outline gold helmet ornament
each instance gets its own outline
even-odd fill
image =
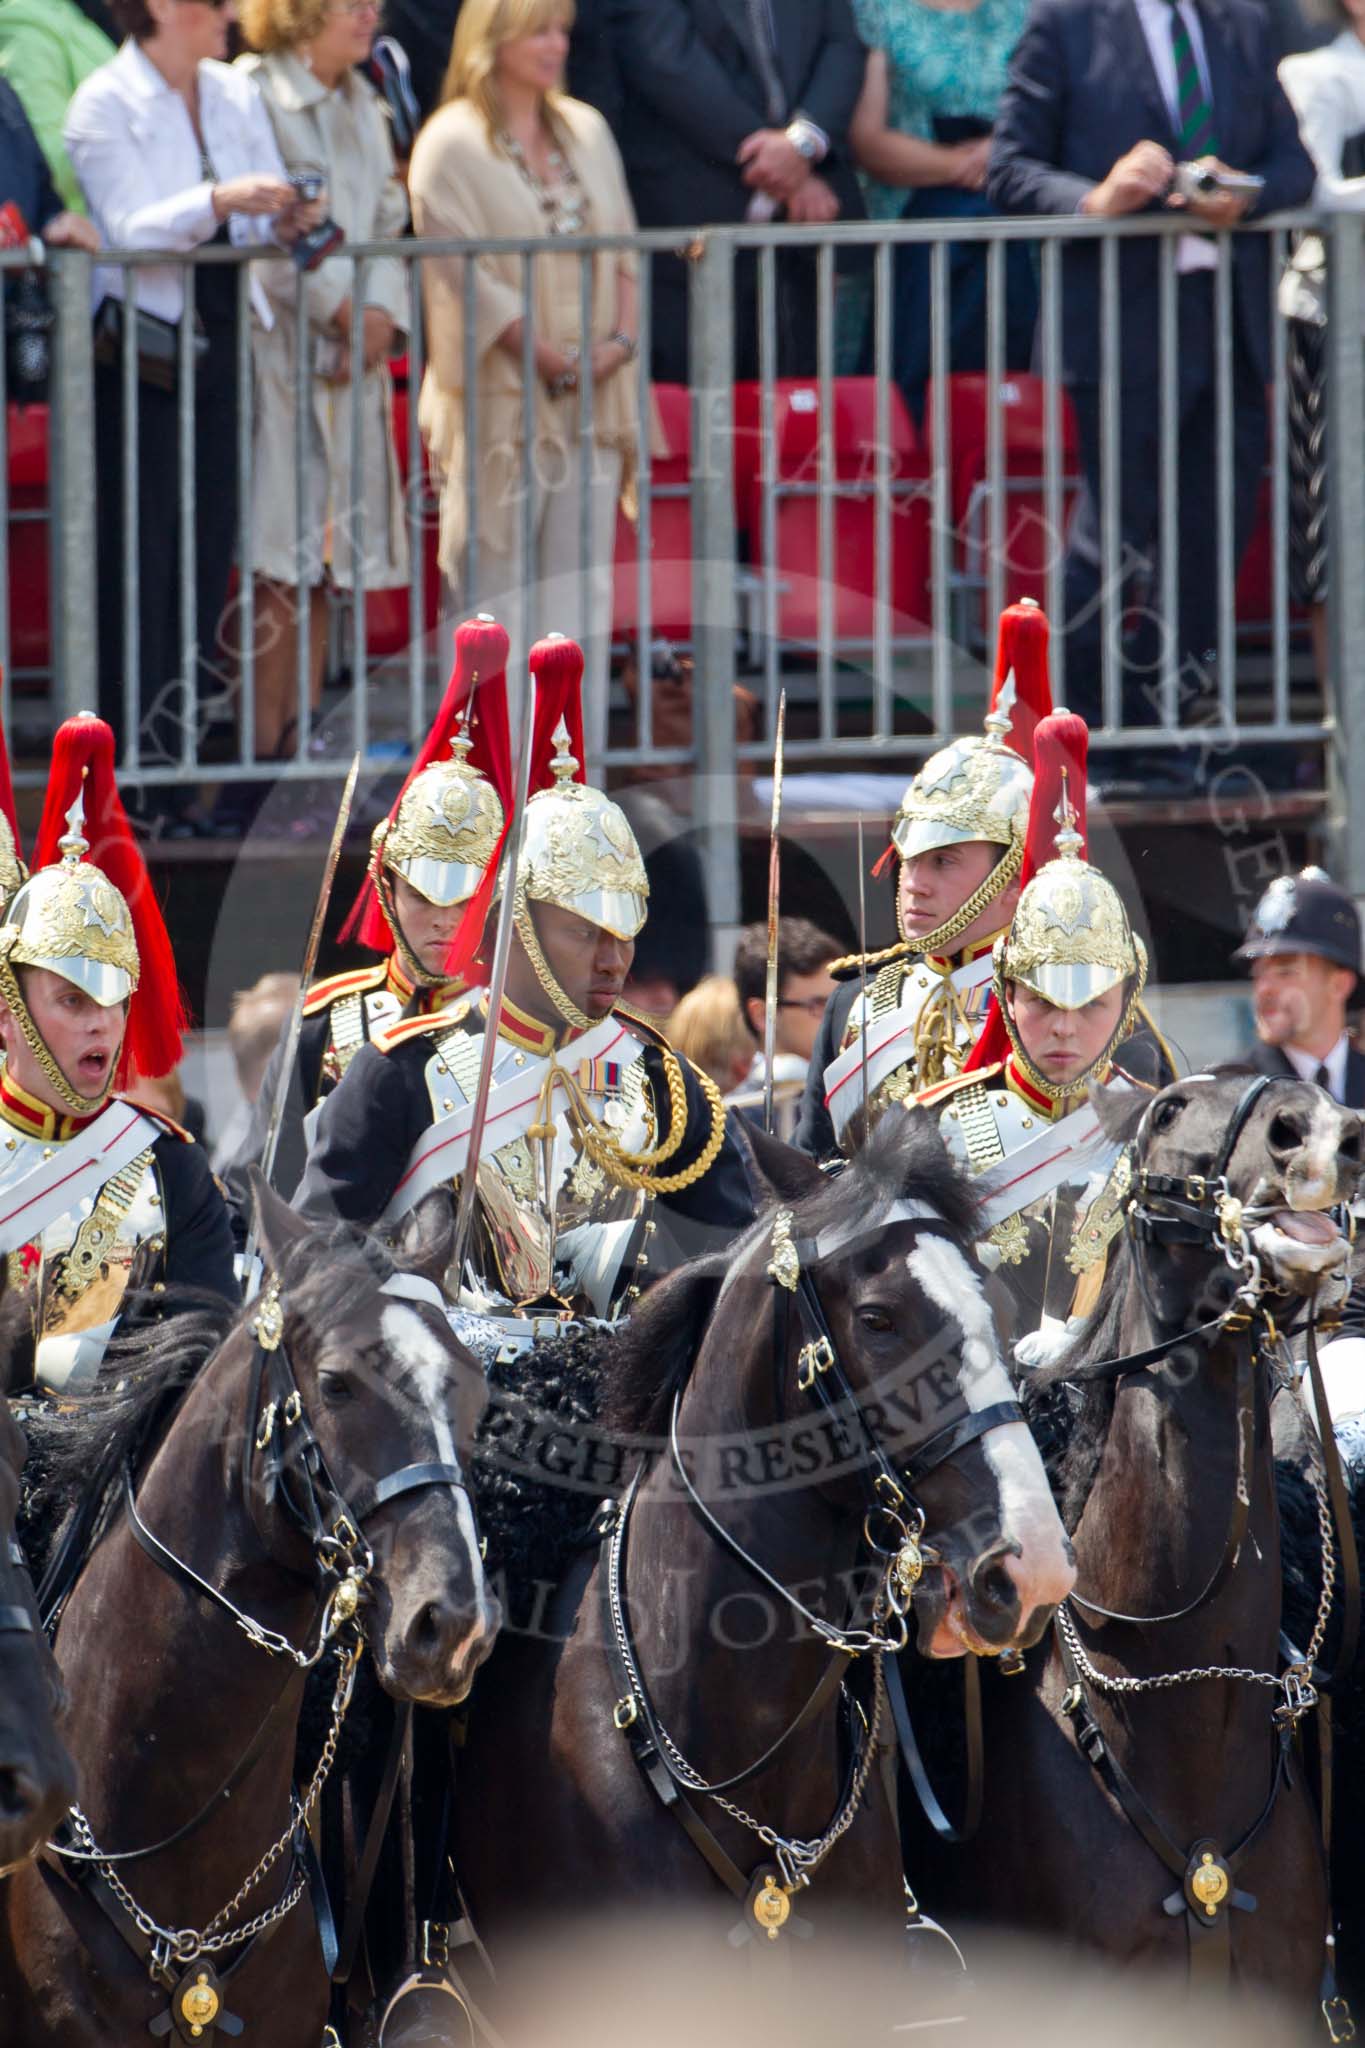
[[[527,658],[537,687],[537,765],[545,758],[543,736],[551,716],[549,786],[538,789],[527,802],[513,906],[515,927],[539,980],[561,1015],[579,1031],[592,1023],[559,986],[541,949],[531,907],[538,902],[568,910],[626,942],[637,937],[647,915],[649,887],[641,851],[625,813],[603,792],[586,785],[573,746],[582,749],[581,688],[584,655],[576,643],[556,634],[537,644]]]
[[[956,912],[935,930],[911,941],[916,952],[937,953],[948,947],[1020,874],[1032,783],[1032,734],[1039,720],[1051,710],[1047,619],[1035,601],[1025,599],[1007,607],[1001,616],[995,677],[983,735],[958,737],[928,759],[907,788],[893,824],[891,848],[903,861],[951,844],[985,840],[1003,851],[983,883]]]
[[[91,1116],[132,1073],[158,1079],[180,1062],[185,1019],[166,927],[115,786],[113,733],[105,722],[83,713],[58,729],[32,874],[9,902],[0,931],[0,994],[58,1098],[77,1116]],[[104,1009],[127,1004],[128,1024],[110,1090],[91,1099],[73,1087],[42,1038],[25,1002],[21,970],[40,968],[71,983]]]
[[[1088,728],[1075,714],[1062,712],[1042,721],[1035,736],[1036,774],[1025,855],[1025,883],[1009,930],[997,941],[994,956],[994,990],[999,1014],[1019,1065],[1031,1083],[1051,1101],[1078,1092],[1107,1069],[1116,1047],[1130,1033],[1147,973],[1147,954],[1112,883],[1087,861],[1084,817]],[[1022,1045],[1005,996],[1010,985],[1023,986],[1058,1008],[1075,1011],[1122,984],[1128,996],[1104,1049],[1085,1071],[1059,1086],[1042,1076]]]
[[[14,798],[8,752],[3,732],[0,728],[0,915],[8,901],[27,879],[28,873],[21,856],[17,812]]]
[[[366,881],[341,936],[355,937],[376,952],[395,952],[407,976],[419,987],[440,987],[448,976],[426,969],[407,941],[396,908],[392,881],[399,876],[428,902],[445,908],[471,900],[500,847],[511,780],[506,688],[507,634],[485,613],[456,628],[454,668],[437,716],[391,810],[374,828]]]

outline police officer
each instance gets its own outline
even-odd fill
[[[1040,724],[1023,889],[1009,929],[993,949],[993,1001],[985,1030],[961,1074],[919,1094],[919,1101],[938,1115],[945,1142],[978,1182],[987,1229],[982,1251],[997,1269],[1016,1310],[1015,1339],[1046,1329],[1054,1333],[1090,1309],[1098,1295],[1110,1243],[1121,1228],[1126,1190],[1119,1144],[1107,1136],[1089,1099],[1090,1087],[1103,1083],[1144,1088],[1114,1058],[1134,1023],[1147,970],[1146,953],[1111,882],[1085,859],[1084,818],[1086,727],[1074,714],[1060,713]]]
[[[820,1160],[853,1149],[861,1130],[865,1079],[871,1122],[893,1101],[908,1102],[919,1088],[957,1072],[978,1034],[990,988],[992,946],[1009,921],[1017,899],[1031,786],[1031,736],[1036,720],[1052,708],[1047,670],[1047,621],[1037,605],[1028,600],[1008,608],[1001,616],[996,682],[983,736],[958,739],[932,756],[910,783],[893,825],[892,848],[899,858],[896,906],[900,942],[885,951],[834,962],[831,971],[840,985],[829,1001],[811,1061],[795,1143]]]
[[[1297,876],[1281,876],[1270,884],[1256,907],[1245,941],[1232,957],[1250,962],[1258,1044],[1251,1058],[1260,1071],[1275,1076],[1296,1076],[1324,1087],[1341,1105],[1365,1109],[1365,1057],[1349,1043],[1345,1013],[1357,986],[1361,957],[1360,919],[1351,898],[1316,867],[1306,868]]]
[[[659,1270],[733,1238],[753,1217],[747,1181],[716,1087],[620,998],[646,911],[648,886],[638,844],[620,807],[580,780],[569,725],[580,731],[581,650],[554,638],[531,650],[541,709],[557,710],[550,784],[529,800],[513,902],[514,927],[478,1179],[475,1226],[463,1273],[449,1276],[450,1297],[477,1311],[460,1330],[471,1345],[520,1346],[582,1314],[611,1320]],[[335,1215],[395,1233],[428,1192],[459,1185],[487,1026],[487,996],[471,992],[437,1016],[403,1019],[361,1050],[325,1105],[296,1204],[306,1215]]]
[[[402,1016],[431,1014],[459,994],[462,982],[447,973],[447,955],[464,911],[500,841],[504,814],[506,763],[509,752],[505,688],[507,637],[504,629],[484,615],[457,628],[454,671],[436,720],[390,812],[375,828],[365,887],[342,933],[387,956],[380,964],[335,974],[314,984],[305,997],[295,1066],[271,1176],[285,1190],[297,1186],[319,1103],[336,1085],[359,1050]],[[262,1159],[278,1095],[288,1023],[263,1080],[244,1139],[225,1170],[239,1237],[244,1237],[251,1210],[249,1167]]]
[[[201,1148],[172,1120],[128,1101],[116,1091],[126,1071],[154,1080],[180,1061],[182,1012],[165,925],[114,785],[114,735],[104,722],[84,714],[59,729],[33,872],[9,901],[0,930],[0,1030],[5,1056],[0,1079],[0,1252],[8,1261],[10,1287],[32,1287],[35,1377],[43,1387],[69,1393],[91,1383],[130,1289],[184,1284],[238,1300],[228,1211]]]

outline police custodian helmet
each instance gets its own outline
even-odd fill
[[[1361,968],[1361,933],[1359,915],[1350,897],[1317,867],[1307,867],[1295,876],[1278,876],[1265,891],[1255,909],[1244,941],[1232,957],[1248,961],[1277,954],[1310,953],[1359,975]]]

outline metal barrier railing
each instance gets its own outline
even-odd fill
[[[675,768],[709,851],[714,923],[737,917],[736,778],[769,756],[778,690],[786,683],[797,705],[786,748],[792,762],[909,767],[951,731],[978,727],[984,694],[982,630],[1010,594],[1011,497],[1020,493],[1006,415],[1011,378],[1034,376],[1042,439],[1026,491],[1042,544],[1032,569],[1055,629],[1063,622],[1063,536],[1076,485],[1064,438],[1062,279],[1069,250],[1100,242],[1100,741],[1117,748],[1326,742],[1336,870],[1365,894],[1365,841],[1351,815],[1365,788],[1365,584],[1356,567],[1365,538],[1365,369],[1360,342],[1360,223],[1296,214],[1237,231],[1268,238],[1270,281],[1269,609],[1253,646],[1239,632],[1232,525],[1223,518],[1217,556],[1217,647],[1206,689],[1190,692],[1169,633],[1151,692],[1155,726],[1128,718],[1120,654],[1129,575],[1121,537],[1120,242],[1134,235],[1158,240],[1161,361],[1176,359],[1178,219],[992,221],[708,229],[696,239],[691,275],[687,445],[656,492],[651,391],[642,375],[632,416],[641,518],[635,547],[615,568],[639,679],[630,707],[616,690],[608,766]],[[332,542],[344,521],[354,571],[343,620],[344,732],[328,756],[314,750],[307,633],[297,633],[293,748],[270,775],[304,779],[341,772],[351,753],[401,752],[420,741],[450,654],[443,620],[473,607],[514,614],[514,670],[528,640],[553,627],[601,623],[604,564],[592,559],[593,477],[578,465],[576,559],[546,565],[539,520],[556,479],[536,472],[545,453],[524,395],[535,389],[534,265],[578,260],[581,321],[587,328],[594,261],[621,252],[677,251],[677,233],[525,243],[404,242],[349,246],[327,260],[351,268],[351,357],[359,362],[366,270],[382,258],[407,268],[408,405],[401,436],[410,581],[376,632],[366,579],[364,387],[357,377],[335,402],[350,407],[350,503],[330,508]],[[90,257],[65,249],[46,255],[57,328],[51,396],[54,714],[94,703],[113,666],[120,689],[123,771],[133,784],[249,778],[262,772],[255,758],[252,269],[288,258],[212,246],[191,259],[120,251],[94,260],[123,272],[175,265],[191,291],[207,265],[236,267],[236,598],[232,648],[195,611],[194,335],[181,323],[176,411],[180,604],[176,743],[148,747],[149,697],[164,680],[145,676],[138,636],[138,377],[131,353],[123,358],[121,475],[97,475]],[[1284,336],[1272,299],[1294,229],[1313,224],[1329,243],[1330,558],[1348,569],[1329,578],[1333,706],[1324,706],[1297,637],[1288,593],[1288,404]],[[465,534],[455,592],[439,587],[431,556],[435,489],[424,468],[417,400],[426,361],[433,265],[462,328],[458,496]],[[949,339],[949,250],[967,241],[986,248],[984,448],[965,521],[954,498]],[[475,339],[481,260],[512,256],[519,264],[523,313],[521,425],[511,448],[484,445]],[[690,517],[667,522],[695,670],[692,743],[662,748],[655,739],[648,653],[658,614],[660,508],[684,504]],[[815,255],[817,357],[804,402],[815,429],[794,474],[779,447],[776,415],[792,394],[778,379],[777,265],[790,248]],[[853,476],[835,442],[837,261],[854,248],[868,252],[873,420]],[[927,400],[919,459],[907,468],[894,370],[894,252],[910,243],[928,247],[932,290]],[[1177,389],[1169,374],[1158,385],[1159,543],[1148,574],[1162,616],[1176,617],[1180,540]],[[752,477],[746,560],[736,545],[736,261],[756,261],[759,380],[745,399],[743,461]],[[1233,242],[1215,236],[1216,500],[1232,499]],[[96,502],[114,487],[121,493],[123,626],[117,665],[97,634]],[[1035,248],[1040,312],[1032,372],[1005,363],[1005,250],[1017,241]],[[293,348],[293,522],[300,549],[327,540],[308,533],[312,351]],[[740,664],[751,667],[766,714],[764,735],[737,743],[731,692]],[[566,441],[593,446],[597,397],[589,377],[556,405]],[[486,518],[491,488],[511,494],[512,568],[491,571]],[[911,519],[924,578],[920,619],[896,587]],[[201,760],[205,718],[214,712],[236,730],[227,759]],[[652,299],[648,261],[640,272],[640,358],[649,360]],[[855,523],[865,545],[851,603],[845,548]],[[1067,636],[1054,630],[1054,691],[1067,696]],[[306,336],[306,279],[296,274],[288,316]],[[803,535],[796,599],[784,535]],[[218,694],[201,702],[207,631]],[[0,658],[8,655],[8,605],[0,601]]]

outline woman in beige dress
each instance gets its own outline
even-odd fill
[[[587,656],[584,701],[588,755],[599,762],[605,741],[616,510],[633,483],[639,396],[636,259],[624,249],[580,259],[569,246],[533,257],[531,303],[535,374],[533,391],[523,392],[523,271],[520,253],[481,255],[475,260],[473,292],[474,446],[466,446],[464,259],[429,258],[425,268],[429,363],[420,401],[423,431],[443,481],[439,564],[465,609],[486,607],[506,622],[515,648],[551,628],[580,640]],[[415,227],[421,237],[528,240],[634,232],[635,222],[618,151],[602,116],[559,90],[573,12],[570,0],[463,0],[443,100],[414,145],[409,182]],[[529,438],[532,551],[523,558],[524,449]],[[580,441],[580,378],[591,378],[591,444]],[[581,271],[590,265],[589,328],[583,332]],[[582,519],[582,475],[587,463],[589,519]]]
[[[296,621],[305,609],[309,620],[311,701],[315,710],[320,697],[327,622],[325,585],[353,587],[353,542],[361,535],[366,590],[405,585],[409,575],[401,480],[393,442],[390,357],[406,347],[407,293],[404,268],[398,260],[374,259],[363,266],[362,362],[350,360],[351,306],[356,268],[343,251],[307,274],[305,289],[309,403],[301,533],[297,521],[295,447],[296,274],[289,264],[262,266],[261,276],[276,303],[274,327],[257,335],[254,487],[251,538],[255,591],[255,741],[258,760],[293,753],[297,692]],[[409,216],[377,94],[354,67],[367,59],[378,26],[379,0],[239,0],[240,23],[253,52],[238,59],[263,95],[287,170],[322,172],[328,213],[352,243],[399,238]],[[363,526],[352,505],[353,380],[360,378]]]

